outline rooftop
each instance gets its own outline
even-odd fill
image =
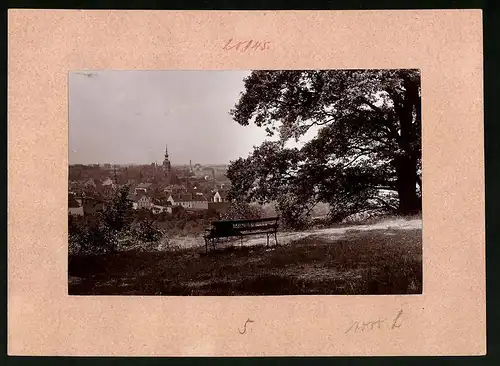
[[[69,208],[76,208],[80,207],[80,205],[78,201],[72,196],[74,195],[68,195],[68,204]]]

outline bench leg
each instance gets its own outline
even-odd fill
[[[266,246],[269,246],[269,235],[270,234],[266,233],[267,241]]]
[[[243,242],[243,235],[241,235],[240,238],[240,245],[242,248]]]
[[[278,245],[277,234],[277,232],[274,233],[275,238],[275,242],[277,246]]]

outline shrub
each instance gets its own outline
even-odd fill
[[[309,202],[304,202],[298,201],[294,195],[286,194],[281,196],[277,203],[276,208],[279,213],[281,222],[283,226],[293,229],[302,229],[307,226],[310,222],[310,213],[312,209]]]
[[[71,218],[69,220],[69,249],[70,253],[107,253],[115,250],[117,242],[116,231],[109,227],[105,219],[102,214],[98,213],[87,218],[81,221],[77,221]]]
[[[125,186],[118,191],[111,201],[108,207],[104,212],[100,212],[79,218],[69,216],[68,222],[69,248],[69,253],[104,253],[116,251],[118,244],[118,240],[121,232],[129,229],[132,218],[133,211],[131,202],[127,199],[129,187]]]
[[[226,212],[221,215],[221,219],[226,220],[251,219],[255,219],[262,218],[263,214],[261,207],[257,205],[253,205],[245,202],[231,202]]]
[[[134,233],[137,238],[138,239],[143,242],[149,242],[153,243],[158,242],[161,238],[163,234],[161,230],[156,226],[153,220],[145,219],[146,220],[141,220],[134,230]]]

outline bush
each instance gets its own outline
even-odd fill
[[[116,250],[117,239],[115,230],[109,227],[102,214],[99,213],[80,221],[69,217],[69,249],[70,253],[106,253]]]
[[[283,226],[293,229],[299,230],[304,228],[310,224],[310,220],[311,218],[310,213],[313,208],[309,209],[310,203],[308,202],[302,202],[298,201],[294,195],[289,194],[281,196],[277,203],[276,208],[279,213],[281,222]]]
[[[118,242],[121,232],[129,229],[132,218],[132,203],[127,199],[129,186],[126,186],[119,190],[106,210],[102,213],[97,213],[78,218],[76,218],[70,215],[68,219],[69,252],[73,254],[80,253],[103,253],[112,252],[117,250]]]
[[[147,242],[152,243],[158,242],[161,238],[163,234],[161,230],[155,225],[154,221],[147,219],[140,221],[134,231],[136,238],[143,242]]]
[[[231,202],[226,212],[220,216],[222,220],[254,219],[258,219],[263,217],[263,211],[261,207],[257,205],[253,205],[245,202]]]
[[[165,212],[161,212],[158,216],[157,218],[159,222],[165,222],[167,219],[167,213]]]

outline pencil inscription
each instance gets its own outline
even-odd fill
[[[350,332],[355,333],[373,331],[382,329],[385,327],[391,330],[401,327],[402,323],[402,318],[403,310],[401,309],[393,319],[391,323],[387,323],[387,318],[380,318],[376,320],[364,321],[354,321],[350,326],[345,332],[346,334]]]
[[[237,41],[230,38],[224,46],[223,49],[227,51],[231,50],[244,52],[248,50],[258,50],[262,51],[270,49],[270,43],[272,42],[266,41],[247,40],[241,41]]]

